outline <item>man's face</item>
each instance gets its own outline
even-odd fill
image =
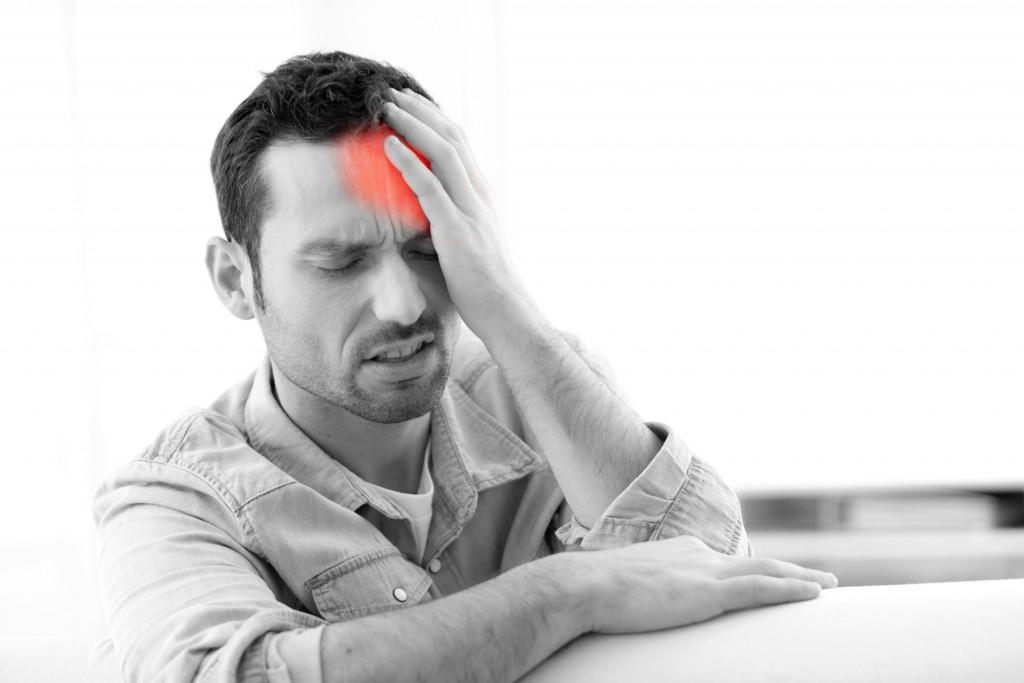
[[[380,423],[402,422],[430,412],[443,392],[461,322],[450,297],[423,217],[400,210],[409,188],[395,186],[393,203],[385,195],[372,202],[356,199],[348,189],[354,173],[378,173],[382,167],[357,168],[344,144],[296,142],[274,144],[263,154],[263,168],[271,193],[271,206],[262,226],[261,261],[266,310],[256,314],[274,364],[292,384],[361,418]]]

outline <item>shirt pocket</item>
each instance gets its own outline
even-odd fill
[[[329,622],[343,621],[376,613],[415,605],[423,599],[432,583],[426,571],[406,559],[392,546],[377,549],[340,562],[306,582],[306,587],[310,592],[322,617]]]

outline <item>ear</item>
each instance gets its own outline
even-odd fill
[[[251,275],[249,263],[244,251],[239,244],[215,236],[208,239],[206,251],[206,266],[213,285],[218,297],[226,308],[239,319],[246,320],[254,318]]]

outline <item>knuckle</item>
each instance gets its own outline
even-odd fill
[[[441,150],[441,153],[446,163],[453,164],[458,161],[459,157],[458,152],[453,145],[445,143]]]
[[[770,581],[768,577],[764,575],[754,575],[750,577],[750,589],[752,594],[756,596],[762,594],[768,590],[770,585]]]
[[[680,551],[690,553],[702,553],[707,550],[707,546],[699,538],[692,536],[679,536],[668,540],[675,545]]]
[[[444,190],[443,186],[440,180],[435,175],[431,174],[427,180],[427,188],[430,192],[439,194],[443,192]]]
[[[827,584],[830,580],[829,576],[824,572],[811,569],[803,569],[803,576],[798,577],[806,581],[818,582],[825,581]]]
[[[409,96],[406,105],[407,109],[419,118],[425,110],[426,108],[422,101],[415,97]]]
[[[457,143],[465,141],[465,133],[462,128],[455,124],[449,123],[446,128],[446,137],[450,140]]]

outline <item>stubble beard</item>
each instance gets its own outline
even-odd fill
[[[269,354],[278,370],[293,384],[314,397],[328,402],[358,417],[375,423],[390,424],[407,421],[429,413],[439,402],[446,386],[459,330],[457,321],[442,322],[437,316],[427,312],[411,326],[389,323],[353,348],[352,361],[345,367],[335,370],[321,352],[321,346],[317,338],[290,332],[269,305],[257,318],[263,332]],[[356,382],[356,374],[364,356],[363,351],[394,340],[410,338],[423,332],[432,332],[434,351],[439,354],[438,363],[429,377],[421,377],[407,386],[395,389],[384,395],[365,390]]]

